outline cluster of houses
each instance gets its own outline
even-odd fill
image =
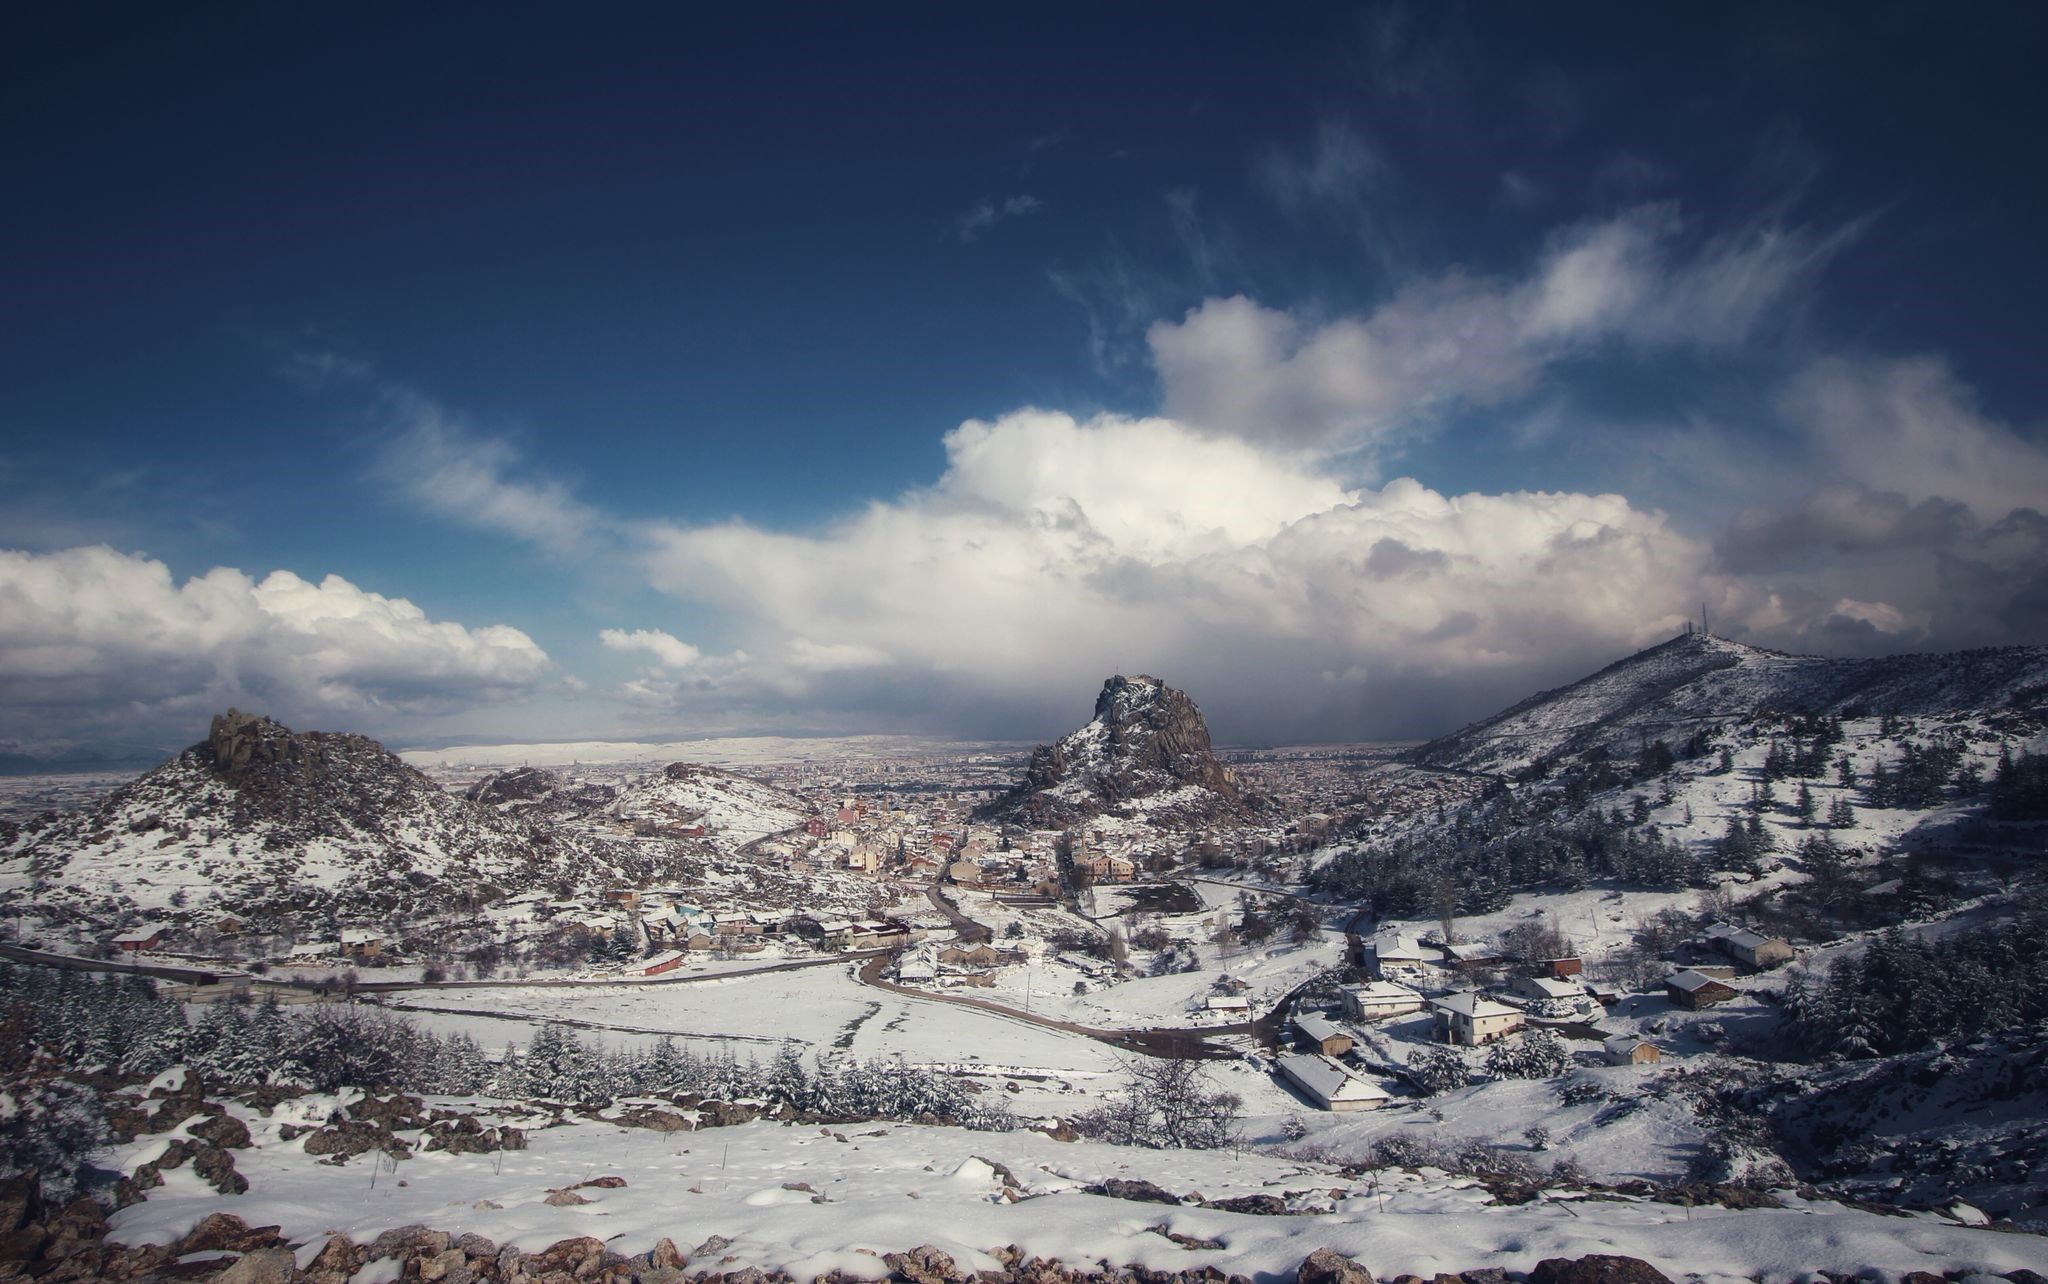
[[[1027,958],[1022,950],[998,948],[987,943],[954,943],[911,950],[898,957],[894,970],[896,978],[901,984],[975,987],[986,988],[994,984],[998,972],[1003,968],[1023,964]]]
[[[1612,989],[1584,982],[1582,960],[1572,957],[1537,960],[1490,993],[1471,986],[1469,976],[1480,969],[1492,973],[1502,961],[1487,946],[1426,944],[1397,932],[1382,932],[1368,945],[1364,961],[1373,980],[1340,988],[1340,1017],[1361,1024],[1429,1012],[1435,1039],[1454,1046],[1479,1048],[1509,1037],[1535,1023],[1590,1022],[1621,997]],[[1354,1035],[1327,1014],[1298,1011],[1291,1025],[1297,1051],[1279,1058],[1276,1069],[1307,1098],[1328,1111],[1374,1110],[1391,1097],[1342,1061],[1354,1047]],[[1692,948],[1709,959],[1675,971],[1664,984],[1673,1004],[1694,1010],[1732,999],[1740,992],[1729,982],[1739,970],[1752,972],[1777,966],[1795,957],[1791,944],[1724,921],[1707,927]],[[1601,1059],[1620,1067],[1661,1061],[1662,1048],[1640,1035],[1618,1032],[1601,1040]]]

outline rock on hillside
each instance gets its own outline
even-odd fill
[[[615,786],[591,782],[573,782],[553,771],[535,767],[521,767],[489,775],[473,784],[463,795],[468,800],[507,814],[543,818],[554,821],[586,818],[604,812],[615,802],[619,792]]]
[[[1257,804],[1214,756],[1203,716],[1191,698],[1152,676],[1116,676],[1107,681],[1096,701],[1093,719],[1079,730],[1034,751],[1021,784],[983,810],[986,817],[1045,827],[1063,827],[1097,816],[1146,817],[1156,823],[1196,823],[1247,810]]]
[[[2014,647],[1851,660],[1789,655],[1691,632],[1628,657],[1576,683],[1533,696],[1508,710],[1413,750],[1411,759],[1424,765],[1507,775],[1603,747],[1631,756],[1642,743],[1659,739],[1675,746],[1698,732],[1761,712],[1804,714],[1860,712],[1924,716],[1955,712],[2036,712],[2048,703],[2048,647]]]
[[[649,845],[615,842],[560,830],[450,794],[369,738],[352,734],[294,731],[274,721],[232,710],[213,719],[208,738],[81,812],[31,820],[0,851],[0,889],[34,895],[50,916],[101,922],[135,911],[173,919],[228,911],[257,920],[446,909],[532,888],[595,887],[655,875],[660,859]]]
[[[673,835],[703,830],[701,837],[715,848],[734,850],[758,839],[803,825],[813,810],[802,798],[758,780],[709,766],[678,761],[624,788],[610,809],[612,816],[644,833]]]

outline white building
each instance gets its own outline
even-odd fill
[[[1347,986],[1341,990],[1341,1002],[1346,1014],[1356,1020],[1371,1021],[1424,1010],[1426,1002],[1421,994],[1407,986],[1392,982],[1378,981],[1361,985]]]
[[[1466,1046],[1479,1046],[1505,1037],[1523,1025],[1524,1017],[1519,1010],[1486,998],[1474,990],[1432,1000],[1438,1038],[1445,1042]]]

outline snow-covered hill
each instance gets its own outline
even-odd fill
[[[675,833],[703,828],[703,839],[715,847],[731,851],[758,839],[803,825],[814,810],[802,798],[763,782],[714,767],[678,761],[622,789],[608,811],[619,821],[650,833]]]
[[[1153,676],[1118,676],[1109,679],[1099,694],[1091,721],[1058,741],[1034,750],[1023,782],[987,809],[988,816],[1044,826],[1065,826],[1100,815],[1149,820],[1156,824],[1195,823],[1244,810],[1257,801],[1246,796],[1232,773],[1213,755],[1208,730],[1192,699]]]
[[[2037,710],[2048,705],[2048,647],[2015,647],[1852,660],[1787,655],[1704,634],[1689,633],[1620,661],[1576,683],[1536,695],[1496,715],[1417,748],[1411,758],[1426,765],[1506,775],[1606,746],[1633,755],[1643,743],[1660,740],[1676,747],[1695,734],[1762,712],[1797,714],[1894,713],[1913,717],[1945,713]]]
[[[260,918],[388,914],[474,902],[537,887],[597,887],[647,872],[648,848],[551,828],[450,794],[367,737],[335,733],[296,733],[276,722],[231,710],[213,720],[208,739],[112,793],[88,810],[30,820],[0,850],[0,891],[31,898],[45,918],[105,923],[136,912],[171,918],[205,918],[223,912]]]

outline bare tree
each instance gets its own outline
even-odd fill
[[[1242,1101],[1235,1093],[1210,1091],[1199,1061],[1170,1058],[1150,1058],[1126,1065],[1126,1082],[1103,1105],[1074,1118],[1073,1125],[1084,1135],[1121,1144],[1166,1148],[1220,1148],[1234,1144]]]

